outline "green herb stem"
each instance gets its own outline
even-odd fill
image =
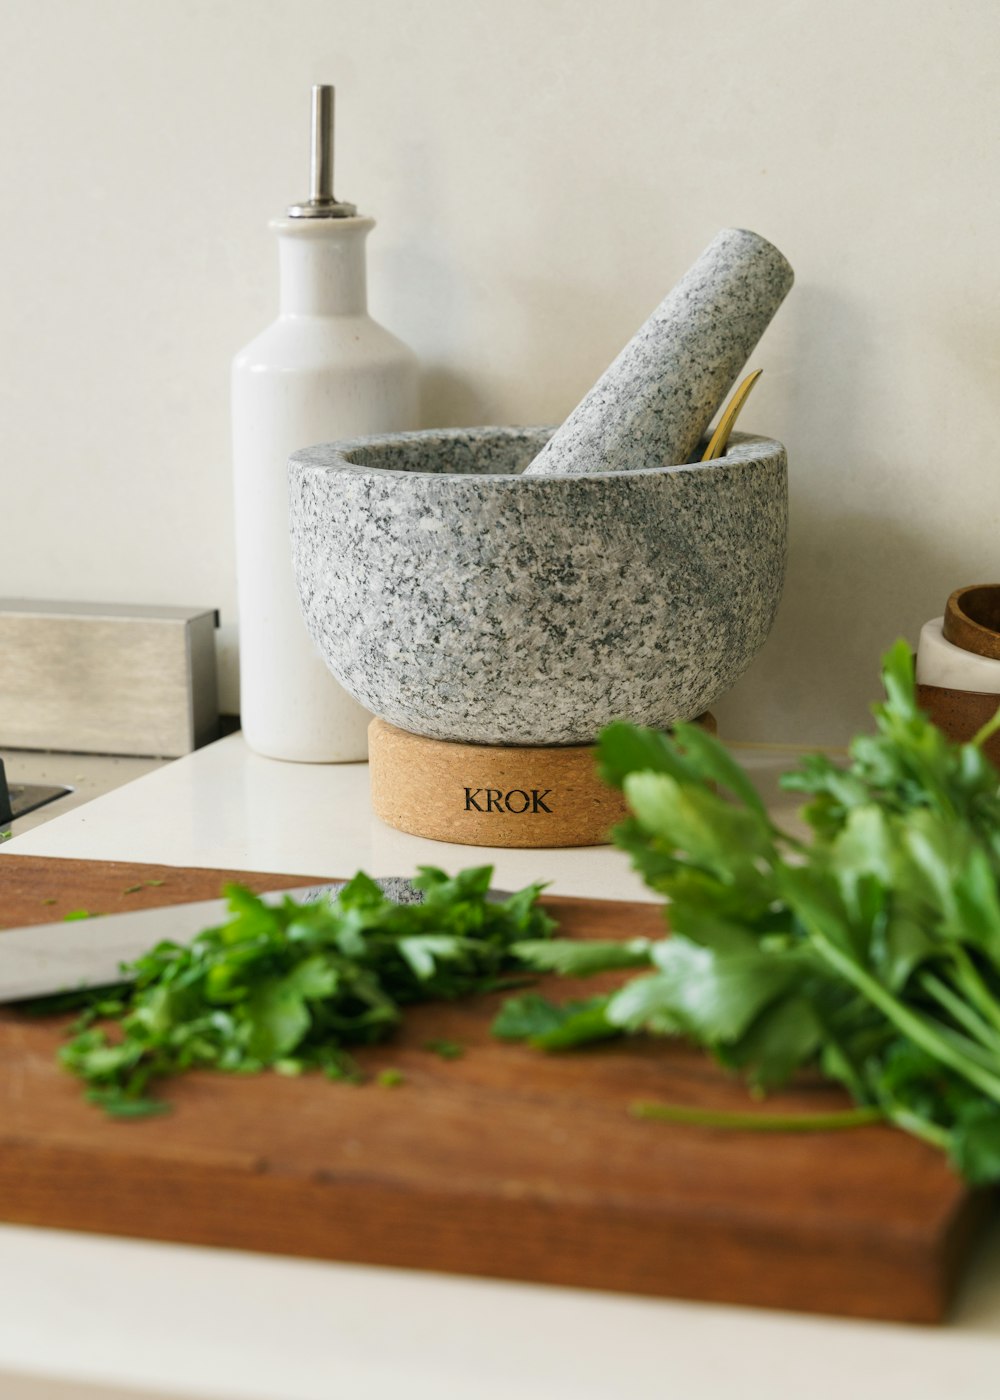
[[[921,987],[983,1046],[996,1055],[1000,1054],[1000,1034],[982,1019],[966,1000],[933,973],[925,972],[918,979]]]
[[[930,1023],[936,1034],[945,1038],[959,1053],[967,1056],[969,1060],[979,1065],[986,1071],[1000,1073],[1000,1056],[996,1051],[985,1048],[977,1042],[971,1040],[960,1031],[949,1025],[939,1022]]]
[[[777,1114],[706,1109],[693,1106],[642,1101],[631,1104],[629,1111],[633,1117],[701,1127],[769,1132],[790,1133],[839,1130],[864,1126],[884,1120],[886,1115],[881,1107],[865,1105],[845,1110],[822,1113],[791,1113]]]
[[[934,1058],[946,1064],[996,1102],[1000,1104],[1000,1077],[974,1062],[934,1029],[925,1019],[902,1004],[875,979],[831,942],[825,935],[813,930],[809,935],[811,943],[822,958],[836,971],[866,996],[900,1031]]]
[[[879,1098],[884,1116],[902,1130],[926,1142],[937,1149],[949,1151],[953,1137],[948,1130],[896,1102],[887,1095],[880,1093]]]
[[[956,970],[956,978],[969,1000],[973,1002],[982,1015],[1000,1032],[1000,1005],[982,978],[967,950],[962,945],[956,945],[951,952]]]
[[[991,717],[984,723],[970,741],[973,746],[981,749],[1000,728],[1000,705]]]

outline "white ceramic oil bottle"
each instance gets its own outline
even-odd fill
[[[375,222],[332,196],[333,88],[313,87],[311,197],[269,225],[279,239],[280,317],[235,357],[232,373],[232,395],[242,723],[245,740],[255,752],[272,758],[308,762],[351,762],[366,758],[368,714],[337,684],[314,648],[302,618],[292,571],[288,526],[287,459],[294,450],[323,441],[417,427],[417,362],[413,353],[367,314],[365,241]]]

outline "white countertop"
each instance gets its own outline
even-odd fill
[[[61,787],[68,790],[56,800],[17,818],[16,827],[20,835],[93,800],[97,797],[162,767],[171,761],[161,758],[18,750],[6,748],[0,756],[5,760],[8,783]]]
[[[52,1399],[124,1400],[124,1393],[256,1400],[605,1400],[634,1395],[679,1400],[775,1400],[994,1400],[1000,1392],[1000,1231],[993,1228],[969,1274],[952,1322],[940,1329],[839,1321],[719,1306],[652,1300],[0,1226],[0,1400],[46,1400],[46,1388],[16,1377],[57,1377]],[[256,757],[236,734],[12,839],[2,851],[321,875],[408,874],[421,862],[452,868],[491,861],[502,887],[548,877],[553,892],[639,900],[650,897],[615,850],[500,851],[435,844],[388,830],[371,815],[364,765],[312,766],[277,763]],[[769,796],[789,751],[742,749],[738,754]],[[791,805],[779,799],[776,810],[787,821]]]

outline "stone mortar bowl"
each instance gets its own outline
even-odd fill
[[[553,428],[487,427],[374,436],[315,446],[294,454],[289,463],[292,548],[301,602],[311,636],[335,677],[367,709],[403,729],[433,738],[496,745],[589,744],[616,717],[661,727],[701,714],[740,678],[769,633],[781,594],[786,556],[787,490],[785,449],[770,439],[734,434],[727,456],[709,463],[602,474],[522,477],[518,474],[551,435]]]

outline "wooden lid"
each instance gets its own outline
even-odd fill
[[[995,659],[1000,659],[1000,584],[984,584],[964,587],[953,592],[947,602],[943,624],[943,634],[946,640],[964,650]]]

